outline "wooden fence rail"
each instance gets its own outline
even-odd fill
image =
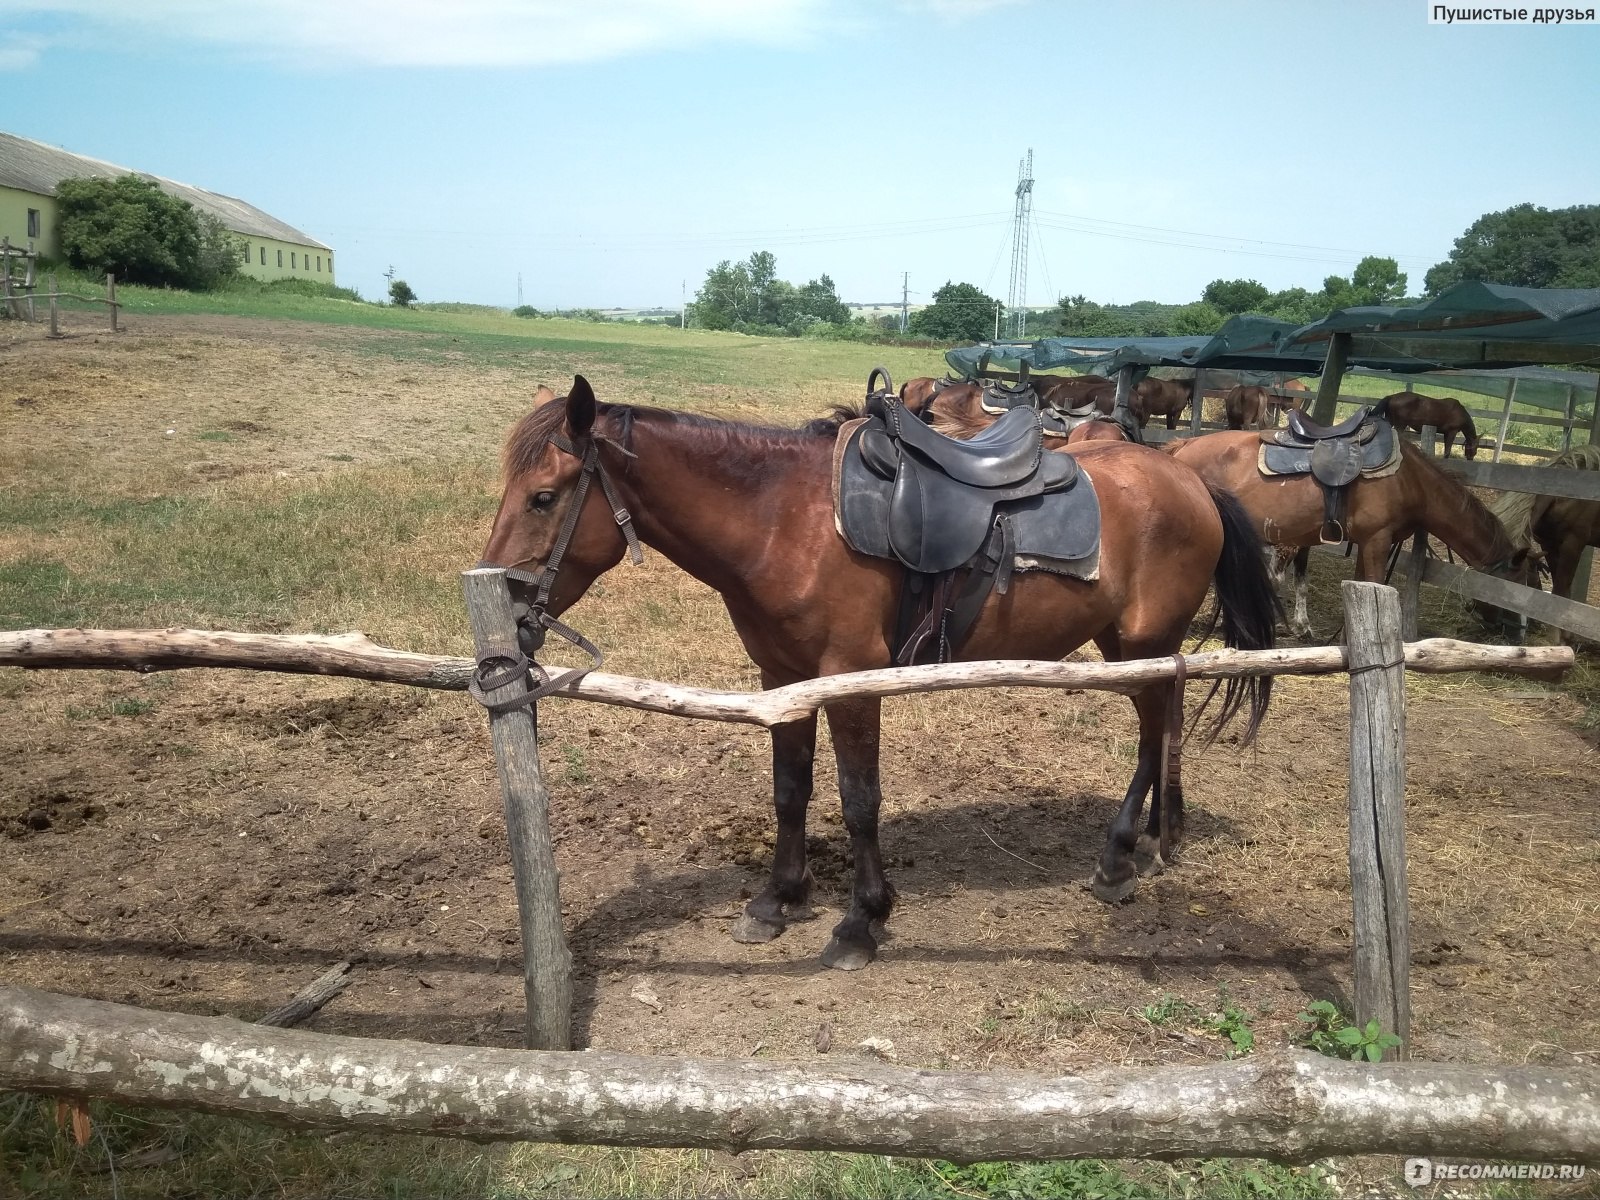
[[[143,1105],[175,1106],[312,1128],[439,1135],[482,1141],[521,1140],[638,1146],[852,1151],[957,1160],[1248,1156],[1303,1162],[1333,1154],[1394,1153],[1600,1164],[1600,1069],[1479,1068],[1429,1063],[1360,1065],[1297,1051],[1195,1067],[1108,1070],[1056,1079],[1015,1072],[976,1074],[896,1068],[862,1060],[814,1065],[588,1052],[536,1052],[343,1037],[142,1009],[21,988],[0,988],[0,1088]]]
[[[179,629],[145,630],[39,629],[0,633],[0,665],[37,669],[108,669],[147,672],[204,667],[343,676],[443,690],[465,690],[475,665],[472,660],[399,651],[373,643],[360,633],[337,635],[273,635]],[[771,726],[798,720],[839,698],[1003,686],[1021,686],[1130,692],[1175,675],[1173,659],[1168,657],[1112,663],[1003,660],[882,669],[830,676],[755,693],[722,692],[596,672],[562,688],[556,695],[678,716]],[[1573,650],[1562,646],[1492,646],[1434,637],[1405,644],[1405,666],[1418,674],[1484,670],[1554,677],[1574,664]],[[1221,649],[1186,656],[1188,677],[1201,680],[1268,674],[1322,675],[1346,671],[1349,659],[1343,645],[1250,651]]]

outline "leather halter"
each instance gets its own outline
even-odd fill
[[[603,654],[593,643],[548,612],[548,604],[562,560],[567,552],[592,481],[598,477],[604,497],[627,543],[630,560],[635,566],[643,563],[642,547],[629,514],[600,460],[599,443],[604,441],[629,458],[637,457],[620,444],[602,435],[585,435],[574,440],[556,432],[549,439],[558,449],[582,461],[580,476],[562,520],[555,543],[542,571],[538,574],[507,567],[506,578],[537,589],[534,602],[517,620],[520,642],[525,634],[534,649],[543,644],[545,631],[551,631],[592,657],[590,666],[568,669],[552,677],[541,665],[520,652],[515,658],[496,656],[480,661],[467,691],[493,714],[524,707],[562,688],[603,665]],[[488,701],[487,693],[534,676],[538,679],[522,694],[500,701]]]

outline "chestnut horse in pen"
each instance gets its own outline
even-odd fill
[[[1463,452],[1468,459],[1475,458],[1480,440],[1474,421],[1460,401],[1452,397],[1432,397],[1410,392],[1398,392],[1384,398],[1377,406],[1397,428],[1415,430],[1419,435],[1425,426],[1433,425],[1443,440],[1443,457],[1448,458],[1456,435],[1461,434],[1463,441]]]
[[[580,376],[564,400],[542,389],[538,406],[512,429],[504,453],[505,489],[481,565],[512,568],[513,595],[546,620],[570,608],[637,538],[721,594],[738,635],[768,687],[890,664],[903,572],[898,563],[857,554],[836,531],[832,483],[838,421],[818,421],[798,430],[764,428],[666,410],[600,403]],[[1097,572],[1092,581],[1035,570],[1018,572],[1007,590],[991,592],[959,657],[1059,659],[1092,640],[1109,661],[1175,654],[1214,581],[1227,646],[1271,647],[1277,608],[1260,541],[1239,504],[1182,463],[1136,446],[1109,444],[1073,448],[1098,497],[1102,523]],[[827,704],[844,815],[855,861],[851,899],[821,958],[827,966],[846,969],[864,967],[877,953],[873,927],[888,917],[894,898],[878,848],[881,700],[861,697]],[[1095,893],[1108,902],[1130,894],[1141,866],[1160,867],[1161,831],[1181,835],[1182,801],[1178,754],[1162,754],[1176,684],[1169,679],[1132,696],[1139,723],[1138,761],[1095,872]],[[733,932],[740,941],[765,941],[812,914],[804,838],[817,734],[816,715],[772,729],[776,841],[770,881],[747,905]],[[1248,739],[1266,712],[1271,677],[1232,680],[1223,695],[1222,714],[1248,713]],[[1147,792],[1152,794],[1150,823],[1141,839],[1136,828]]]
[[[1260,429],[1267,425],[1269,416],[1276,415],[1270,392],[1266,387],[1239,384],[1230,388],[1224,397],[1224,406],[1228,428],[1233,431],[1248,428]]]
[[[1398,438],[1402,456],[1398,471],[1381,478],[1359,478],[1350,484],[1347,539],[1357,545],[1355,578],[1380,583],[1395,547],[1419,531],[1438,539],[1474,568],[1519,582],[1529,581],[1528,550],[1515,546],[1500,521],[1466,487],[1414,446]],[[1324,508],[1323,490],[1311,475],[1264,476],[1259,469],[1260,436],[1252,432],[1219,432],[1165,446],[1166,453],[1196,470],[1211,485],[1232,492],[1251,517],[1263,540],[1283,554],[1296,549],[1296,590],[1291,629],[1305,636],[1311,632],[1305,609],[1304,550],[1321,543]]]

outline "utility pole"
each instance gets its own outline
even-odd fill
[[[909,273],[903,271],[903,278],[902,301],[899,326],[899,330],[903,334],[908,330],[908,303],[909,289],[908,285]]]
[[[996,301],[995,308],[995,312],[994,333],[993,340],[997,342],[1000,340],[1000,329],[1001,311],[1002,307],[1001,302]]]
[[[1014,223],[1012,240],[1013,248],[1009,291],[1007,303],[1011,315],[1014,335],[1020,340],[1025,335],[1026,315],[1026,298],[1029,230],[1031,225],[1031,201],[1033,186],[1033,152],[1030,148],[1019,166],[1019,176],[1015,191]]]
[[[680,290],[680,330],[686,329],[686,279],[681,281]]]
[[[523,284],[520,270],[517,275],[517,307],[523,307]]]

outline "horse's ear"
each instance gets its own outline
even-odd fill
[[[591,386],[583,376],[577,375],[566,401],[568,433],[573,437],[584,437],[591,431],[596,415],[596,400]]]
[[[535,392],[533,399],[533,404],[536,409],[560,399],[552,389],[545,385],[540,385]]]

